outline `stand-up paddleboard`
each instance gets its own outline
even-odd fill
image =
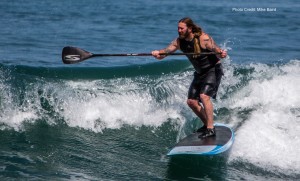
[[[202,133],[194,133],[186,137],[177,143],[170,151],[167,155],[169,156],[180,155],[215,155],[224,152],[230,148],[233,143],[234,139],[234,134],[231,128],[223,124],[217,123],[215,126],[216,132],[216,136],[204,138],[202,139],[197,137]]]

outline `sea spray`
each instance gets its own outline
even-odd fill
[[[299,150],[297,146],[300,144],[299,133],[300,125],[299,123],[300,119],[299,115],[300,103],[300,62],[296,60],[284,65],[276,66],[271,66],[260,64],[255,64],[249,65],[249,69],[253,69],[252,78],[246,86],[241,89],[230,98],[223,103],[229,102],[228,107],[232,112],[241,112],[241,110],[250,110],[246,119],[242,125],[236,132],[236,140],[230,156],[230,161],[248,162],[258,167],[271,171],[281,171],[281,173],[294,173],[300,169]]]

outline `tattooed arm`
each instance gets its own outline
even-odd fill
[[[175,52],[175,51],[179,49],[178,39],[173,40],[166,48],[160,50],[156,50],[152,51],[152,54],[155,58],[160,60],[166,57],[168,55],[159,55],[162,53],[166,53],[166,54]]]
[[[227,56],[227,52],[224,50],[222,50],[208,34],[203,33],[203,35],[201,35],[201,39],[203,43],[201,43],[201,46],[205,47],[205,49],[207,49],[213,52],[218,53],[217,56],[220,58],[225,58]]]

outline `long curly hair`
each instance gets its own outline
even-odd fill
[[[177,23],[185,23],[188,28],[191,28],[195,38],[194,39],[194,53],[199,54],[201,53],[200,44],[200,38],[199,38],[202,34],[202,28],[194,23],[192,19],[188,17],[185,17],[178,21],[180,22]]]

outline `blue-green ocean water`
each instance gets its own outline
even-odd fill
[[[0,6],[0,180],[300,180],[300,97],[299,10],[300,4],[297,0],[277,1],[196,1],[162,0],[105,1],[101,0],[27,1],[1,0]],[[193,77],[193,69],[185,56],[169,57],[160,62],[151,57],[106,57],[89,59],[78,64],[68,65],[62,64],[61,51],[64,46],[76,46],[94,53],[148,53],[155,49],[162,49],[177,36],[177,21],[188,15],[207,32],[222,48],[227,49],[229,55],[223,62],[225,75],[222,80],[217,100],[213,100],[215,121],[227,124],[235,131],[235,141],[231,150],[225,154],[210,157],[199,156],[167,157],[168,150],[177,142],[201,125],[199,120],[186,105],[186,96],[189,85]]]

